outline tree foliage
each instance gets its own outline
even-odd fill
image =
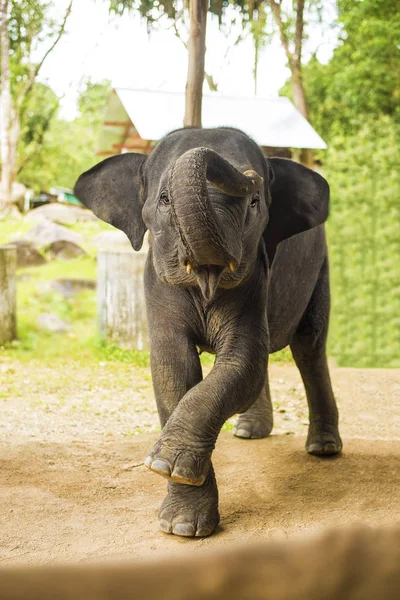
[[[67,121],[55,115],[44,135],[41,148],[27,165],[21,170],[19,178],[21,182],[37,191],[43,190],[48,191],[52,186],[57,185],[72,188],[78,176],[96,162],[95,153],[96,139],[99,133],[103,118],[105,108],[110,91],[110,82],[104,81],[95,83],[89,80],[86,81],[78,98],[79,115],[72,121]],[[48,94],[53,93],[48,89]]]
[[[352,133],[357,131],[367,116],[373,118],[379,115],[390,115],[396,123],[400,121],[400,0],[338,0],[338,23],[341,28],[339,44],[328,64],[320,64],[315,55],[303,71],[306,93],[310,100],[310,110],[312,122],[326,137],[344,130]]]
[[[49,95],[47,86],[38,87],[37,78],[46,59],[58,43],[65,31],[66,23],[72,9],[72,0],[68,4],[61,22],[56,22],[51,16],[52,2],[43,0],[1,0],[0,8],[1,16],[1,129],[0,133],[1,159],[1,185],[2,189],[1,210],[7,215],[12,201],[12,185],[18,174],[34,156],[42,145],[44,133],[48,128],[51,120],[57,109],[57,102],[54,98],[35,118],[31,112],[41,93]],[[28,148],[21,157],[20,151],[24,141]]]

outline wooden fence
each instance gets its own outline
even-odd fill
[[[0,345],[11,341],[16,338],[16,272],[16,247],[11,245],[0,246]]]

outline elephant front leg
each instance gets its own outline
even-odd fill
[[[211,535],[217,526],[220,519],[218,509],[218,491],[213,467],[211,464],[206,479],[202,486],[196,486],[179,484],[172,481],[168,481],[168,494],[162,504],[158,514],[160,523],[160,529],[166,533],[170,533],[186,537],[203,537]]]
[[[247,439],[259,439],[267,437],[271,433],[273,426],[273,409],[271,399],[268,376],[267,371],[264,385],[260,394],[252,406],[242,414],[238,418],[235,426],[233,432],[236,437]]]
[[[253,403],[261,391],[265,378],[267,359],[267,345],[260,343],[250,345],[234,354],[231,350],[218,356],[214,367],[206,379],[187,392],[172,414],[163,430],[162,435],[145,461],[147,467],[176,483],[194,486],[201,486],[205,483],[211,464],[211,455],[221,428],[225,421],[234,414],[245,410]],[[248,336],[243,335],[244,342]]]
[[[164,500],[158,514],[160,524],[160,528],[163,532],[188,537],[201,537],[211,535],[219,523],[218,500],[218,491],[212,464],[202,486],[197,487],[179,484],[172,481],[168,481],[168,494]],[[153,384],[161,425],[164,426],[184,395],[193,387],[201,381],[202,377],[200,362],[195,346],[188,344],[186,339],[176,339],[167,341],[153,340],[151,356]],[[157,463],[154,466],[157,471]]]

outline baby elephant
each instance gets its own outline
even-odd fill
[[[328,215],[329,187],[323,177],[299,164],[280,158],[266,159],[257,144],[241,131],[230,128],[207,129],[189,128],[172,132],[159,142],[149,156],[133,153],[123,154],[105,160],[80,176],[75,187],[76,196],[100,218],[125,232],[135,250],[140,250],[146,229],[150,231],[150,247],[145,270],[145,289],[150,336],[153,385],[163,432],[144,462],[148,468],[168,479],[168,494],[159,511],[160,527],[165,532],[183,536],[209,536],[219,523],[217,486],[211,458],[219,432],[227,418],[240,412],[234,435],[243,438],[262,438],[268,436],[272,428],[272,409],[267,376],[268,355],[289,345],[304,382],[309,406],[310,423],[305,449],[312,455],[331,455],[341,452],[342,445],[338,430],[338,412],[331,385],[326,356],[326,347],[330,302],[327,249],[323,224]],[[209,375],[203,380],[198,350],[216,353],[215,364]]]

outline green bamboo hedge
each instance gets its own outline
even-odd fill
[[[371,124],[365,124],[357,136],[349,139],[338,137],[330,146],[323,172],[331,185],[331,210],[327,228],[330,258],[332,297],[332,315],[329,340],[329,353],[343,366],[378,367],[400,367],[400,181],[399,130],[387,119],[382,119]]]

